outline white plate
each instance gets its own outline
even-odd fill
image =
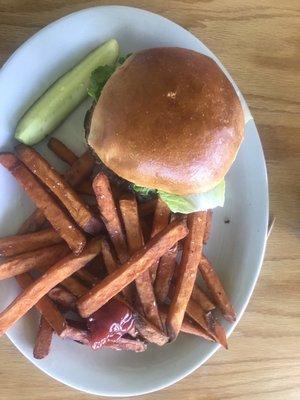
[[[150,47],[165,46],[178,46],[193,49],[216,58],[196,37],[176,24],[160,16],[139,9],[117,6],[106,6],[87,9],[67,16],[45,27],[19,48],[2,68],[0,79],[0,125],[1,129],[0,150],[11,149],[14,143],[13,134],[18,119],[33,101],[58,77],[72,66],[92,49],[110,37],[115,37],[119,41],[123,54]],[[218,345],[207,343],[197,338],[182,334],[176,342],[162,348],[152,346],[146,353],[136,354],[106,350],[95,352],[75,343],[55,339],[49,357],[39,362],[31,356],[38,319],[37,313],[32,311],[8,331],[8,336],[18,349],[36,366],[54,378],[77,389],[98,395],[115,396],[131,396],[159,390],[183,378],[201,365],[218,349]],[[265,248],[268,216],[268,195],[266,167],[262,149],[255,124],[244,103],[247,121],[246,135],[236,160],[227,177],[227,192],[225,208],[215,210],[212,236],[206,251],[218,270],[240,318],[249,300],[259,274]],[[0,236],[15,233],[19,225],[32,210],[33,206],[23,191],[7,171],[0,167]],[[83,117],[90,104],[86,100],[55,132],[55,136],[60,138],[79,154],[84,148]],[[2,308],[14,299],[20,290],[14,280],[0,282],[0,303]],[[43,143],[37,146],[38,150],[62,171],[63,167]],[[224,322],[228,336],[235,327]],[[225,224],[224,219],[229,219],[231,223]]]

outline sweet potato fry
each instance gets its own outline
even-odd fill
[[[89,288],[88,288],[80,282],[73,276],[69,276],[61,282],[60,283],[61,287],[62,286],[75,296],[79,298],[88,292]]]
[[[71,325],[70,321],[69,320],[66,329],[64,338],[79,342],[85,345],[90,345],[89,336],[89,335],[88,331],[79,327]]]
[[[206,223],[203,242],[205,244],[207,244],[208,241],[210,236],[212,223],[212,218],[213,214],[212,210],[208,210],[207,212],[206,219]]]
[[[184,242],[182,257],[178,271],[178,275],[176,280],[174,293],[172,297],[166,324],[169,336],[171,341],[177,338],[183,320],[187,305],[189,301],[196,278],[198,264],[201,258],[205,225],[206,212],[197,212],[188,215],[187,222],[189,233]]]
[[[148,214],[150,215],[141,216],[140,214],[140,223],[144,239],[144,240],[146,243],[151,239],[153,220],[153,214]]]
[[[55,138],[51,138],[48,143],[48,146],[54,153],[59,158],[70,166],[71,166],[76,163],[79,157],[78,157],[63,143],[59,140]],[[90,181],[84,181],[78,185],[77,190],[79,193],[84,194],[94,195],[93,189]]]
[[[124,350],[128,351],[141,352],[146,351],[147,347],[146,343],[137,339],[135,340],[125,338],[121,338],[116,341],[107,341],[103,347],[112,349],[117,350]]]
[[[157,271],[154,285],[154,289],[157,300],[160,303],[164,303],[167,298],[169,291],[171,282],[176,264],[177,252],[177,244],[175,244],[170,250],[161,257]]]
[[[195,302],[199,304],[202,309],[206,312],[212,311],[212,310],[216,308],[215,304],[212,301],[207,295],[198,285],[197,281],[196,279],[192,292],[191,297]],[[174,271],[173,279],[176,280],[178,273],[178,269],[177,267]],[[172,295],[172,292],[174,292],[174,284],[169,293],[170,293],[170,299]]]
[[[211,310],[215,309],[215,306],[205,293],[202,290],[198,285],[196,281],[195,283],[192,292],[191,298],[198,304],[200,305],[202,309],[206,312],[213,311]]]
[[[117,261],[114,256],[111,250],[110,246],[107,241],[103,238],[102,241],[102,254],[105,266],[107,270],[108,274],[112,274],[115,270],[117,270],[119,266]]]
[[[42,276],[24,290],[5,310],[0,313],[0,336],[2,335],[17,321],[28,311],[46,294],[54,287],[58,285],[62,281],[82,267],[99,253],[101,249],[101,246],[99,238],[95,238],[88,243],[85,248],[79,256],[76,256],[72,254],[66,256],[61,260],[55,264]]]
[[[130,351],[139,352],[146,351],[147,347],[146,343],[140,340],[136,339],[135,340],[127,338],[122,337],[117,340],[113,341],[108,341],[101,347],[108,348],[116,350],[123,350]],[[88,331],[78,326],[73,326],[69,322],[66,331],[66,338],[79,342],[86,345],[90,345],[89,336]]]
[[[19,158],[27,167],[34,174],[50,189],[66,208],[78,225],[87,233],[94,235],[100,232],[101,228],[101,224],[90,211],[88,207],[70,185],[40,154],[31,147],[21,144],[16,147],[16,151]]]
[[[35,305],[35,307],[46,320],[53,329],[59,336],[63,336],[66,325],[66,321],[64,317],[52,301],[46,296],[42,297]],[[34,282],[33,278],[27,273],[23,273],[25,274],[17,275],[16,279],[21,288],[24,290],[33,284]]]
[[[93,196],[95,195],[92,186],[92,182],[89,180],[87,180],[83,182],[77,187],[77,192],[83,195]]]
[[[49,354],[53,335],[53,331],[52,327],[48,324],[47,320],[42,316],[41,317],[40,322],[35,342],[33,353],[34,358],[38,359],[42,359],[44,358]]]
[[[57,203],[54,199],[44,188],[31,172],[11,153],[2,153],[0,156],[0,162],[5,168],[9,170],[16,179],[23,187],[29,196],[42,211],[47,219],[58,233],[68,244],[75,254],[79,254],[85,246],[86,241],[85,237],[73,221]]]
[[[201,337],[206,340],[213,342],[216,341],[210,336],[209,336],[207,332],[199,325],[196,326],[196,325],[191,322],[185,317],[184,316],[183,322],[181,328],[181,332],[187,333],[192,335]]]
[[[95,160],[92,154],[88,151],[78,158],[78,160],[73,164],[72,164],[71,168],[67,171],[63,175],[65,179],[73,188],[77,188],[82,182],[89,178],[93,170],[95,164]]]
[[[85,266],[85,269],[91,274],[99,280],[99,279],[103,279],[106,275],[107,277],[107,272],[103,259],[103,255],[101,254],[102,252],[98,256]]]
[[[76,162],[78,158],[64,143],[57,139],[53,137],[52,137],[47,144],[49,149],[54,152],[57,156],[59,158],[71,166]]]
[[[145,202],[141,203],[140,202],[138,206],[139,212],[140,217],[144,217],[149,215],[154,214],[156,208],[157,200],[156,198]]]
[[[66,180],[71,186],[76,188],[85,179],[90,175],[94,166],[94,159],[90,152],[85,152],[72,166],[63,176],[64,176]],[[37,231],[39,229],[41,229],[46,220],[46,219],[43,213],[40,209],[37,209],[26,219],[20,228],[18,232],[19,234]]]
[[[214,341],[214,340],[199,324],[195,324],[191,321],[189,319],[187,316],[185,316],[182,323],[180,331],[186,333],[201,337],[209,341]],[[161,305],[159,308],[160,314],[164,323],[166,322],[168,311],[167,307],[165,305]]]
[[[137,204],[135,196],[133,194],[132,196],[120,199],[120,208],[124,223],[129,251],[130,255],[132,255],[144,246],[144,241],[140,225]],[[136,278],[135,283],[140,302],[144,313],[148,320],[160,329],[163,329],[162,324],[158,310],[157,305],[149,270],[146,270]]]
[[[127,262],[129,256],[124,233],[121,224],[109,181],[107,177],[104,173],[100,172],[93,180],[93,187],[96,197],[99,209],[105,225],[118,257],[121,263]]]
[[[236,314],[234,309],[229,299],[219,278],[215,270],[212,265],[204,255],[199,264],[199,269],[203,278],[216,304],[220,309],[225,318],[230,322],[234,322],[236,319]]]
[[[212,331],[214,331],[215,335],[215,337],[220,344],[226,349],[228,349],[228,344],[227,340],[226,333],[225,329],[223,327],[213,315],[210,311],[209,313],[206,314],[206,320]]]
[[[97,277],[90,273],[84,268],[82,268],[76,272],[76,276],[86,285],[89,287],[90,286],[92,286],[98,282],[99,280]]]
[[[89,289],[89,288],[79,281],[76,277],[77,272],[75,272],[72,276],[68,277],[61,282],[60,281],[60,286],[62,286],[75,296],[79,297],[86,293]],[[35,268],[36,272],[37,271],[42,275],[48,272],[49,268],[54,264],[49,262],[42,265],[37,265]]]
[[[61,306],[66,310],[76,310],[76,305],[77,297],[65,289],[60,287],[55,287],[49,291],[47,295],[53,301]]]
[[[102,241],[102,254],[105,267],[108,273],[109,274],[113,273],[116,269],[118,269],[120,265],[116,259],[108,242],[103,238]],[[126,287],[121,291],[129,303],[132,304],[134,295],[133,287],[130,285]]]
[[[39,268],[47,267],[57,261],[64,256],[69,253],[69,249],[66,245],[62,243],[33,251],[13,257],[8,258],[4,261],[0,263],[0,280],[6,279],[23,273],[34,268],[41,267]]]
[[[140,335],[146,340],[150,343],[153,343],[162,346],[167,343],[169,339],[168,338],[163,332],[154,325],[152,324],[147,320],[140,314],[138,313],[134,313],[135,319],[135,326]]]
[[[15,256],[42,248],[48,247],[55,244],[62,242],[62,238],[52,229],[46,229],[33,233],[29,233],[21,235],[17,235],[1,238],[0,239],[0,256],[9,257]]]
[[[222,326],[216,321],[211,313],[205,313],[204,311],[194,300],[190,299],[186,309],[186,313],[206,331],[208,335],[212,337],[216,341],[221,344],[224,348],[228,349],[226,335],[224,330]]]
[[[153,237],[163,230],[168,224],[170,220],[170,211],[167,205],[161,199],[157,199],[155,211],[154,213],[153,224],[152,228],[151,237]],[[159,258],[150,268],[150,274],[153,284],[155,281],[156,275],[159,262]]]
[[[138,331],[136,329],[135,324],[133,327],[128,330],[127,334],[133,338],[137,338],[139,335]]]
[[[122,290],[148,268],[177,242],[187,235],[188,229],[183,221],[175,221],[154,237],[140,250],[133,255],[128,261],[98,284],[93,287],[87,294],[80,298],[77,304],[81,316],[87,317],[103,305]]]
[[[42,211],[39,209],[37,209],[23,222],[18,231],[18,234],[21,234],[34,232],[40,230],[43,226],[47,220],[44,215]]]

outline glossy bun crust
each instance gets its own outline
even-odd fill
[[[178,48],[154,48],[139,52],[129,57],[122,67],[115,72],[105,86],[93,113],[88,140],[89,144],[106,166],[123,178],[140,186],[159,189],[173,194],[184,195],[208,191],[218,184],[226,174],[235,158],[244,134],[244,120],[242,107],[234,89],[222,71],[213,60],[199,53],[190,50]]]

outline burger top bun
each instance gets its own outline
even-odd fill
[[[205,192],[216,186],[223,178],[234,161],[244,135],[244,122],[243,111],[237,95],[233,87],[222,71],[213,60],[192,50],[170,47],[149,49],[134,54],[113,74],[106,84],[93,112],[88,139],[89,144],[106,166],[125,179],[143,187],[159,189],[172,194],[185,195]]]

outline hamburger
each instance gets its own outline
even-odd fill
[[[106,167],[123,180],[130,182],[132,189],[142,195],[155,193],[165,201],[173,212],[188,213],[223,206],[225,194],[225,176],[235,159],[244,136],[244,117],[243,110],[235,90],[221,69],[211,58],[191,50],[180,48],[165,47],[148,49],[131,55],[119,66],[106,71],[103,79],[103,69],[100,75],[100,95],[94,97],[95,103],[91,111],[87,137],[88,144]]]

